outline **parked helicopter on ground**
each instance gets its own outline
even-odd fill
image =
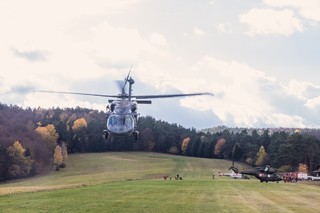
[[[233,170],[235,173],[239,173],[245,175],[250,175],[254,176],[262,182],[266,182],[273,181],[278,182],[282,180],[282,179],[279,174],[277,174],[275,169],[270,167],[271,166],[267,165],[263,167],[256,167],[252,170],[248,170],[239,172],[239,171],[235,166],[231,166],[229,169],[229,170]]]
[[[97,94],[74,92],[52,91],[44,90],[40,90],[37,92],[54,93],[63,94],[80,95],[93,96],[113,98],[113,99],[107,101],[111,104],[106,106],[107,110],[106,114],[107,122],[106,127],[107,129],[103,131],[106,139],[110,136],[116,136],[133,135],[137,141],[139,138],[139,133],[137,130],[137,123],[138,119],[137,106],[139,104],[150,104],[153,102],[147,99],[165,98],[180,97],[192,96],[207,95],[214,95],[211,93],[200,93],[178,94],[154,95],[132,95],[132,86],[135,82],[130,75],[131,69],[128,74],[123,83],[118,84],[121,90],[121,94],[117,95],[111,95]],[[127,94],[125,90],[128,83],[129,85],[128,92]]]

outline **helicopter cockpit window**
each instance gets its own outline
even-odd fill
[[[107,124],[109,129],[114,132],[117,133],[123,133],[128,132],[132,130],[134,125],[134,121],[132,117],[133,116],[125,115],[113,115],[108,118],[108,122]]]

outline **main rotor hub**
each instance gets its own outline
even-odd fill
[[[128,79],[128,81],[131,85],[135,83],[134,79],[131,77]]]

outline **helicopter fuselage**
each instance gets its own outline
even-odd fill
[[[276,173],[271,173],[255,171],[254,170],[252,171],[242,171],[241,174],[249,175],[253,175],[254,176],[258,179],[261,181],[259,182],[267,182],[271,181],[271,182],[273,181],[278,182],[282,180],[282,178]]]
[[[129,115],[119,115],[113,114],[115,115],[110,115],[107,120],[107,128],[111,134],[120,135],[122,135],[132,133],[132,132],[134,129],[134,120],[133,116]]]
[[[282,180],[282,178],[277,174],[275,169],[273,169],[268,165],[267,165],[263,167],[256,167],[255,169],[251,170],[243,171],[239,172],[239,171],[236,167],[232,166],[229,169],[229,170],[233,170],[235,173],[239,173],[245,175],[250,175],[254,176],[262,182],[274,181],[278,182]]]
[[[135,128],[137,121],[137,114],[135,110],[137,109],[135,101],[127,100],[115,100],[111,103],[111,107],[110,107],[108,112],[107,113],[107,130],[110,135],[112,135],[119,136],[132,134],[135,130]]]

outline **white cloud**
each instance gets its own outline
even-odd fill
[[[95,65],[92,56],[92,43],[87,41],[74,39],[70,30],[74,24],[78,24],[82,30],[80,34],[91,31],[86,26],[81,23],[75,23],[76,18],[87,16],[99,17],[101,15],[118,13],[137,3],[137,1],[128,0],[120,1],[103,1],[97,0],[89,4],[84,2],[69,0],[63,2],[57,1],[47,1],[31,0],[27,2],[14,1],[1,1],[0,6],[0,26],[2,27],[0,45],[0,54],[1,60],[0,69],[6,73],[2,75],[8,86],[25,80],[26,76],[34,82],[41,85],[44,78],[57,79],[62,79],[52,84],[57,88],[67,79],[70,83],[79,79],[97,77],[101,76],[105,71]],[[103,46],[103,44],[99,43],[99,38],[96,38],[96,44]],[[38,60],[30,60],[31,58],[35,59],[36,55]],[[116,47],[113,52],[118,53]],[[131,55],[129,52],[126,56]]]
[[[216,25],[216,27],[217,31],[221,33],[225,33],[226,32],[226,28],[225,25],[220,23],[221,24]]]
[[[298,127],[307,127],[313,125],[320,125],[312,115],[320,110],[315,108],[318,103],[317,94],[320,94],[319,86],[313,85],[309,83],[292,80],[288,85],[284,85],[275,78],[267,75],[263,72],[255,69],[246,64],[235,61],[228,61],[219,59],[209,56],[204,57],[192,66],[188,66],[187,62],[180,59],[172,58],[172,55],[166,55],[159,61],[140,62],[137,68],[135,74],[141,81],[151,85],[156,89],[163,93],[167,93],[176,89],[180,91],[188,93],[197,92],[211,92],[215,94],[214,98],[205,96],[186,98],[180,100],[181,105],[188,108],[200,111],[211,110],[219,119],[224,125],[230,126],[263,127],[267,126]],[[176,61],[175,65],[169,61]],[[169,63],[172,66],[167,69]]]
[[[315,108],[320,103],[320,99],[317,95],[320,91],[319,87],[305,82],[292,81],[286,86],[273,77],[268,76],[263,72],[255,69],[246,64],[233,61],[226,61],[208,56],[206,56],[191,69],[196,70],[201,79],[190,75],[186,72],[183,79],[176,83],[171,85],[184,92],[199,91],[209,91],[215,94],[215,97],[199,97],[182,99],[181,104],[186,107],[201,110],[207,110],[211,109],[223,123],[229,126],[264,127],[264,126],[301,127],[301,128],[316,124],[320,125],[315,118],[310,118],[314,112]]]
[[[120,13],[140,2],[135,0],[111,1],[102,1],[98,0],[93,3],[87,3],[70,0],[64,2],[31,0],[27,2],[8,1],[0,4],[0,23],[2,30],[0,44],[0,56],[1,60],[0,67],[0,90],[3,95],[1,100],[8,103],[21,103],[21,98],[18,99],[8,92],[18,85],[29,85],[35,89],[58,90],[70,90],[70,86],[80,81],[96,79],[107,76],[113,78],[123,77],[119,71],[124,68],[126,73],[131,64],[135,64],[142,55],[162,55],[162,49],[166,47],[167,41],[165,37],[159,33],[151,32],[143,37],[137,29],[120,26],[115,26],[105,21],[105,16]],[[44,106],[51,106],[61,102],[50,99],[34,99],[28,96],[24,103],[33,106],[40,103]],[[126,64],[122,67],[115,69],[120,64]]]
[[[320,86],[314,85],[308,82],[300,82],[296,80],[292,79],[294,80],[291,80],[286,88],[286,92],[290,95],[291,95],[295,97],[303,102],[305,106],[311,109],[315,109],[320,106]]]
[[[276,79],[251,66],[254,56],[245,62],[229,57],[238,55],[229,52],[230,38],[239,45],[243,37],[235,33],[225,37],[196,27],[198,22],[203,26],[214,26],[216,31],[223,33],[236,32],[238,28],[224,13],[214,14],[217,19],[191,19],[190,14],[181,14],[182,18],[186,18],[186,23],[181,27],[158,25],[157,19],[162,20],[162,13],[154,10],[150,17],[138,18],[142,9],[150,9],[153,3],[139,5],[140,1],[129,0],[115,1],[96,0],[92,3],[79,2],[74,0],[61,1],[47,1],[33,0],[22,2],[13,0],[0,3],[0,26],[2,27],[0,43],[0,85],[1,101],[33,107],[70,106],[81,106],[103,110],[105,105],[95,101],[91,102],[86,99],[70,96],[37,94],[17,95],[10,93],[14,91],[21,93],[33,87],[50,90],[83,91],[105,93],[112,93],[111,79],[123,79],[132,64],[133,66],[132,74],[137,82],[134,86],[135,93],[144,86],[159,93],[184,92],[213,92],[215,97],[195,97],[181,99],[180,105],[199,111],[211,110],[215,114],[212,119],[217,119],[228,126],[307,126],[311,123],[320,125],[315,116],[320,113],[320,85],[293,80],[284,85]],[[314,21],[318,20],[317,16],[318,6],[307,0],[305,5],[295,1],[277,1],[265,0],[265,6],[270,9],[253,9],[240,16],[241,23],[248,25],[248,35],[279,35],[288,36],[303,31],[302,22],[297,18],[302,16],[307,19]],[[211,0],[212,9],[219,9],[229,4]],[[199,39],[189,35],[207,35]],[[145,90],[138,93],[152,93],[154,92]],[[167,107],[163,105],[152,105],[160,108]],[[219,54],[223,59],[212,57]],[[218,46],[215,39],[219,35]],[[266,69],[265,67],[255,63],[255,65]],[[297,17],[293,12],[300,12]],[[183,37],[183,32],[190,32]],[[245,44],[239,47],[246,48]],[[199,48],[194,47],[199,44]]]
[[[270,6],[275,7],[283,8],[290,7],[294,8],[298,10],[300,15],[305,18],[308,19],[315,21],[320,22],[320,1],[318,0],[302,0],[304,1],[298,0],[263,0],[264,3]]]
[[[205,33],[205,32],[197,27],[195,27],[193,31],[195,35],[200,36],[204,35]]]
[[[201,70],[198,74],[208,81],[204,82],[199,81],[198,85],[207,85],[210,91],[216,94],[223,94],[221,98],[217,97],[208,99],[203,104],[207,106],[211,106],[212,111],[223,121],[231,125],[252,126],[260,120],[265,117],[261,112],[266,111],[270,111],[271,106],[265,103],[264,99],[260,95],[257,80],[261,79],[268,80],[262,73],[251,68],[247,65],[233,61],[228,62],[207,56],[201,60],[194,69]],[[199,104],[196,99],[187,99],[182,102],[183,105],[191,107]],[[193,84],[197,84],[195,80]]]
[[[276,122],[275,125],[278,127],[292,127],[305,128],[309,125],[307,125],[308,122],[300,116],[296,115],[291,115],[280,113],[274,113],[273,115],[273,119],[277,121]]]
[[[158,46],[166,46],[167,44],[167,40],[164,36],[159,33],[154,33],[156,32],[152,33],[149,36],[148,34],[148,39],[150,43]]]
[[[23,106],[32,107],[36,108],[40,106],[43,108],[60,107],[60,108],[75,107],[79,106],[91,109],[94,109],[103,111],[107,108],[105,108],[106,104],[99,104],[87,101],[80,101],[75,97],[71,95],[49,94],[49,95],[45,93],[29,93],[31,94],[27,94],[21,105]],[[50,97],[50,101],[43,101],[47,99],[48,99],[48,95]]]
[[[106,22],[92,28],[93,38],[90,45],[91,50],[96,58],[102,61],[107,60],[110,64],[114,63],[128,62],[132,62],[136,61],[143,44],[142,38],[140,34],[137,30],[133,29],[129,29],[122,27],[115,27]]]
[[[217,0],[212,0],[211,2],[210,0],[208,4],[214,6],[215,5]]]
[[[310,99],[308,99],[305,104],[305,106],[311,109],[316,109],[320,107],[320,96]]]
[[[303,27],[299,19],[294,16],[294,11],[287,9],[282,10],[266,9],[261,9],[253,8],[248,12],[239,16],[241,23],[248,25],[249,29],[250,30],[246,33],[251,36],[260,35],[264,35],[277,34],[285,36],[289,36],[295,32],[303,32]]]
[[[145,60],[151,56],[160,56],[166,54],[165,50],[167,46],[167,39],[161,34],[156,32],[152,32],[144,36],[136,29],[127,28],[123,27],[117,27],[105,22],[96,26],[91,29],[92,36],[92,40],[89,40],[87,45],[88,51],[93,59],[98,61],[98,63],[107,64],[113,66],[117,64],[124,64],[128,67],[132,64],[136,64],[141,60],[139,59]]]

